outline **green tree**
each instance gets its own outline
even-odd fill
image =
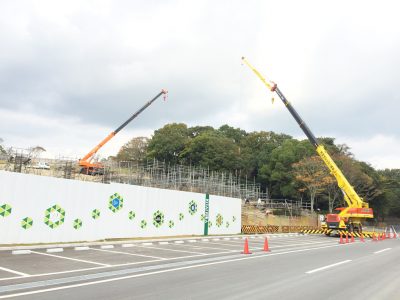
[[[190,138],[193,138],[204,132],[209,132],[207,131],[213,132],[216,130],[213,127],[209,126],[196,126],[188,128],[188,134]]]
[[[154,134],[149,143],[146,157],[150,159],[156,158],[155,159],[168,162],[172,164],[175,164],[179,162],[179,157],[185,146],[189,141],[189,135],[187,125],[182,123],[173,123],[166,125],[162,128],[155,131]]]
[[[243,138],[247,135],[246,131],[239,128],[235,128],[225,124],[226,125],[222,125],[218,130],[221,134],[227,138],[228,138],[232,139],[235,144],[240,144]]]
[[[282,145],[272,150],[269,160],[265,162],[260,168],[259,175],[262,180],[268,182],[269,186],[268,186],[271,196],[279,198],[284,197],[295,198],[297,194],[297,190],[294,183],[294,178],[292,168],[293,163],[297,162],[303,158],[313,155],[315,151],[310,143],[306,140],[300,141],[293,139],[286,139],[282,144]]]
[[[140,162],[144,160],[146,156],[149,139],[146,137],[136,137],[131,139],[131,140],[121,147],[116,157],[117,160],[122,161],[131,161]]]
[[[186,144],[185,149],[181,152],[180,157],[187,164],[199,165],[205,168],[209,168],[210,170],[227,171],[231,171],[238,168],[238,146],[234,143],[232,139],[225,137],[218,133],[210,131],[206,131],[193,138]]]
[[[3,141],[2,137],[1,139],[0,137],[0,154],[6,154],[6,152],[2,145]]]

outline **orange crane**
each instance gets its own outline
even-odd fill
[[[81,168],[80,173],[90,175],[100,175],[104,174],[104,167],[101,163],[97,162],[92,162],[94,156],[98,151],[101,148],[119,132],[148,107],[163,94],[165,100],[168,90],[162,89],[154,98],[149,101],[136,112],[127,120],[122,124],[114,131],[113,131],[79,161],[79,166],[83,167]]]

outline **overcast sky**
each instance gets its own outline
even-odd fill
[[[262,73],[275,81],[317,137],[329,136],[349,146],[357,159],[365,161],[377,168],[400,168],[400,4],[395,1],[150,1],[0,1],[0,134],[4,146],[27,147],[39,145],[47,149],[46,156],[81,157],[164,87],[170,91],[166,102],[159,100],[144,112],[101,150],[101,156],[115,155],[122,145],[135,136],[148,136],[166,123],[183,122],[190,126],[210,125],[216,128],[225,124],[251,131],[269,130],[288,134],[301,139],[306,138],[280,101],[271,104],[271,95],[253,73],[240,62],[243,55]]]

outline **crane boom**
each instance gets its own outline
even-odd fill
[[[87,175],[88,168],[92,167],[93,168],[100,168],[102,164],[96,163],[91,163],[91,161],[100,148],[101,148],[110,140],[120,131],[125,127],[134,119],[162,95],[165,95],[169,92],[163,88],[155,97],[147,102],[137,111],[114,131],[113,131],[97,145],[88,153],[81,159],[79,161],[79,165],[83,167],[83,172],[81,169],[81,173],[86,173]]]
[[[250,68],[271,92],[275,92],[279,97],[296,121],[311,143],[315,147],[316,151],[337,181],[339,187],[342,191],[344,195],[344,199],[349,207],[341,209],[340,215],[344,221],[350,218],[355,221],[353,222],[358,224],[361,218],[373,218],[373,214],[372,209],[370,209],[367,203],[362,200],[351,185],[333,160],[322,144],[320,144],[305,122],[304,122],[300,116],[283,94],[278,87],[277,84],[265,78],[242,56],[242,61]]]

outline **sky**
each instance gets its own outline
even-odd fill
[[[165,88],[169,90],[168,100],[158,100],[123,130],[98,153],[103,157],[116,154],[122,145],[137,136],[151,136],[153,132],[168,123],[185,123],[189,126],[208,125],[217,128],[224,124],[249,131],[271,131],[288,134],[299,139],[306,138],[281,102],[270,103],[272,95],[252,72],[240,62],[243,55],[261,72],[276,83],[317,137],[334,137],[337,143],[348,145],[355,158],[367,162],[377,169],[400,168],[400,22],[398,1],[301,1],[234,1],[177,1],[173,0],[123,1],[53,1],[4,1],[0,3],[0,136],[3,146],[25,148],[39,145],[47,149],[45,156],[78,158],[84,155],[139,108]]]

